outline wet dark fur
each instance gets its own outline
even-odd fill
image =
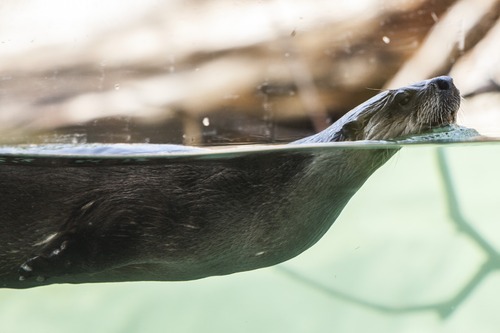
[[[215,158],[205,155],[177,158],[159,158],[144,160],[99,159],[82,164],[71,158],[60,157],[55,165],[54,159],[38,157],[28,162],[8,157],[0,165],[0,228],[0,286],[14,288],[24,288],[54,283],[78,283],[104,281],[158,280],[188,280],[270,266],[294,257],[314,244],[327,231],[349,200],[375,170],[387,161],[398,149],[354,149],[300,150],[292,151],[268,151]],[[316,135],[300,140],[296,144],[367,139],[389,139],[416,133],[454,122],[459,102],[458,92],[449,78],[443,77],[396,90],[384,92],[353,110],[328,129]],[[401,104],[401,94],[411,96]]]

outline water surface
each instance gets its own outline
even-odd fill
[[[349,203],[327,234],[313,247],[298,257],[278,266],[242,273],[187,282],[149,282],[77,285],[56,285],[26,290],[0,290],[0,327],[6,332],[46,331],[97,332],[130,332],[152,330],[159,326],[177,332],[228,331],[248,332],[263,331],[302,332],[306,331],[469,332],[495,332],[500,324],[496,309],[500,306],[499,260],[500,242],[500,200],[498,195],[500,162],[500,146],[496,141],[454,144],[429,144],[407,145],[373,175]],[[337,145],[318,147],[279,147],[237,150],[237,154],[254,154],[263,149],[339,149]],[[23,154],[2,153],[4,159],[15,158],[24,163],[33,163],[33,151]],[[215,158],[229,158],[235,151],[228,150],[201,154]],[[182,152],[154,158],[168,159],[186,154],[199,159],[199,152]],[[58,159],[85,160],[84,153],[65,156],[59,154]],[[364,145],[351,149],[380,149],[376,142],[372,147]],[[104,154],[100,159],[124,159]],[[34,159],[46,159],[37,155]]]

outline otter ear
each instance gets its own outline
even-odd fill
[[[358,140],[361,136],[362,131],[364,127],[361,121],[357,120],[353,120],[346,123],[345,123],[340,131],[340,137],[338,141],[353,141]]]

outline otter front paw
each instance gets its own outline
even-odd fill
[[[50,248],[53,250],[47,251],[43,254],[37,255],[30,258],[22,264],[20,266],[18,271],[19,275],[19,280],[22,281],[33,278],[40,282],[52,276],[57,276],[67,274],[73,264],[68,253],[69,242],[66,240],[61,242],[59,246]]]

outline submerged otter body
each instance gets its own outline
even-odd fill
[[[251,153],[234,153],[217,157],[197,151],[194,155],[158,156],[153,158],[53,157],[40,155],[27,158],[5,154],[0,165],[0,186],[2,190],[0,201],[0,248],[0,286],[11,288],[25,288],[55,283],[73,283],[148,280],[187,280],[248,270],[274,265],[296,256],[317,242],[332,224],[350,199],[376,169],[382,165],[396,152],[397,148],[357,149],[348,148],[328,149],[294,149],[268,150]],[[324,131],[292,143],[296,145],[334,141],[385,140],[422,133],[434,128],[454,123],[460,100],[458,91],[449,77],[439,77],[395,90],[383,92],[354,109]]]

